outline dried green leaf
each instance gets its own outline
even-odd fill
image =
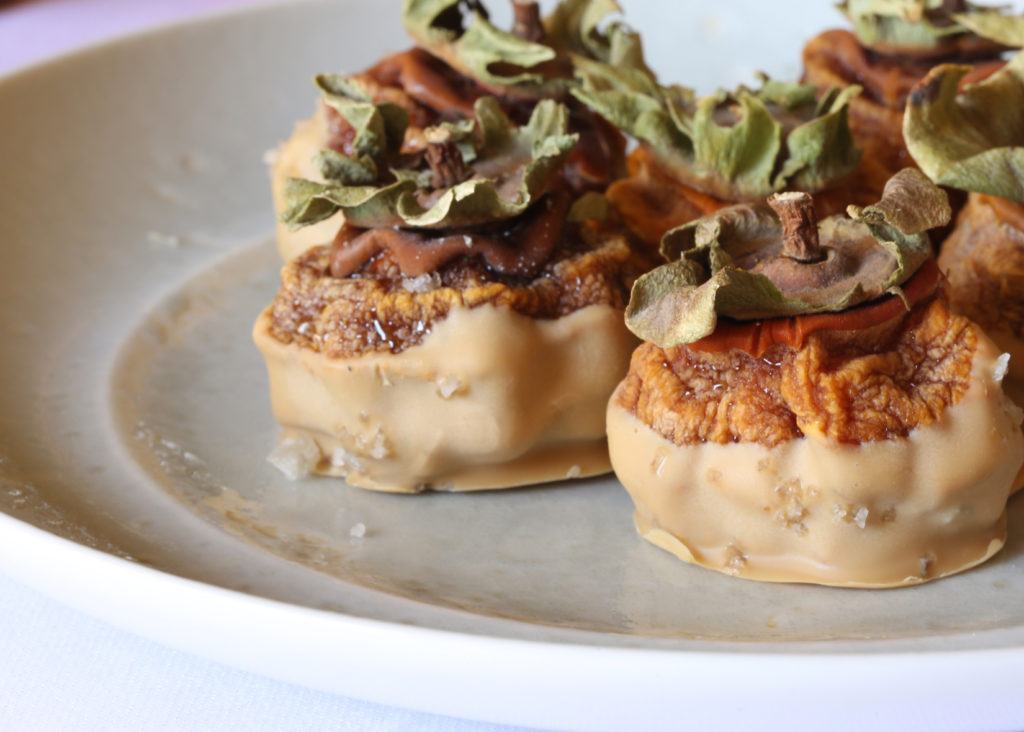
[[[288,181],[284,190],[287,207],[282,219],[292,227],[316,223],[342,210],[348,224],[363,227],[400,226],[418,228],[452,228],[476,225],[507,219],[522,213],[546,191],[578,138],[568,132],[568,109],[552,100],[544,100],[537,104],[527,124],[517,128],[509,121],[493,98],[483,97],[475,103],[474,132],[466,137],[475,141],[475,153],[470,167],[474,176],[443,191],[429,190],[429,169],[393,169],[393,183],[354,186],[331,181],[325,184],[299,180]]]
[[[959,24],[974,34],[1011,48],[1019,48],[1024,47],[1024,16],[1009,16],[997,9],[990,9],[974,8],[973,12],[951,15]]]
[[[364,185],[371,185],[378,178],[378,168],[374,160],[368,155],[353,157],[347,156],[330,149],[323,149],[316,155],[315,162],[321,174],[325,180],[353,186]]]
[[[907,168],[900,171],[887,181],[880,201],[867,207],[849,206],[847,210],[851,218],[862,221],[871,226],[885,226],[894,227],[904,234],[910,235],[941,227],[949,223],[952,213],[947,194],[929,181],[921,171],[915,168]]]
[[[741,257],[764,248],[781,236],[781,226],[774,212],[765,203],[728,206],[714,213],[668,231],[662,238],[660,252],[667,259],[695,257],[697,252],[709,251],[708,265],[713,273],[722,267],[731,265],[733,260],[729,251]],[[721,246],[722,241],[731,243],[729,250]]]
[[[995,51],[999,45],[1018,48],[1024,45],[1024,17],[1007,15],[1007,9],[966,3],[965,12],[949,12],[947,3],[942,0],[847,0],[838,6],[849,18],[860,41],[866,46],[890,52],[932,55],[947,48],[949,43],[958,36],[972,36],[971,43],[975,46],[988,41]]]
[[[1018,54],[1001,70],[981,82],[967,87],[958,94],[959,83],[970,67],[945,65],[934,68],[916,85],[909,98],[904,117],[903,132],[908,150],[921,169],[935,182],[955,188],[998,196],[1017,201],[1024,201],[1024,54]]]
[[[815,191],[831,186],[854,170],[861,159],[849,128],[847,113],[848,100],[859,92],[859,87],[826,94],[823,103],[816,102],[814,86],[764,80],[761,90],[722,91],[695,101],[692,91],[679,86],[663,87],[644,71],[588,61],[576,64],[582,86],[571,91],[579,100],[631,136],[648,145],[655,156],[682,181],[706,193],[727,200],[755,200],[789,187]]]
[[[930,256],[929,238],[917,228],[927,222],[937,226],[944,218],[937,212],[941,191],[919,174],[909,173],[892,182],[876,205],[855,210],[860,220],[834,216],[819,223],[823,260],[801,264],[783,255],[782,226],[774,212],[764,204],[737,204],[668,232],[662,240],[662,254],[675,260],[640,277],[635,283],[626,312],[626,325],[638,336],[665,348],[693,342],[713,333],[719,317],[750,320],[823,312],[836,312],[886,295],[906,281]],[[899,207],[924,205],[930,213],[911,213]]]
[[[650,72],[643,57],[642,42],[638,34],[620,21],[609,22],[604,32],[599,27],[609,16],[621,13],[622,9],[616,0],[562,0],[544,22],[547,43],[561,52],[566,52],[585,59],[592,59],[621,68],[632,68]]]
[[[771,180],[775,164],[782,151],[784,130],[781,123],[775,119],[763,101],[742,90],[734,97],[724,92],[699,99],[692,123],[692,140],[694,148],[692,174],[700,189],[740,200],[752,197],[760,197],[762,191],[773,191],[777,189]],[[724,108],[735,114],[735,123],[722,124],[720,120]],[[721,178],[730,183],[724,187],[719,185]]]
[[[408,112],[400,106],[388,102],[374,103],[369,94],[357,80],[334,74],[322,74],[315,77],[315,83],[321,89],[324,102],[338,112],[355,130],[352,146],[357,156],[367,156],[378,161],[385,161],[399,154],[409,122]]]
[[[282,193],[287,205],[281,217],[293,230],[328,218],[340,210],[345,211],[346,221],[358,226],[363,226],[375,220],[394,221],[393,212],[402,196],[414,194],[417,185],[411,180],[400,180],[388,186],[348,186],[333,184],[322,184],[307,180],[291,178],[286,181]]]
[[[780,189],[789,188],[806,191],[819,191],[829,187],[858,167],[862,153],[856,146],[848,121],[849,101],[861,92],[860,86],[849,86],[842,90],[832,89],[822,97],[815,117],[804,124],[795,126],[787,138],[788,157],[773,184]]]
[[[965,33],[966,29],[955,23],[944,25],[937,25],[929,21],[929,12],[941,8],[941,0],[848,0],[839,6],[850,20],[860,41],[868,47],[879,46],[889,48],[925,49],[939,46],[947,36]]]
[[[505,86],[526,85],[543,85],[546,80],[542,74],[529,70],[555,58],[555,50],[546,45],[525,40],[492,25],[483,6],[475,0],[404,0],[402,17],[406,30],[419,44],[463,73],[484,84]]]
[[[569,58],[595,59],[612,64],[646,70],[640,36],[620,21],[605,22],[608,16],[622,12],[616,0],[562,0],[543,22],[544,36],[540,42],[527,41],[490,23],[486,10],[478,0],[404,0],[403,21],[408,32],[424,48],[459,71],[495,91],[537,98],[562,96],[575,82],[567,71]]]

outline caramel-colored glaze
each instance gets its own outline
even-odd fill
[[[475,82],[459,74],[446,64],[418,47],[394,54],[385,58],[356,78],[368,86],[372,97],[377,101],[394,101],[410,111],[411,123],[420,127],[432,124],[437,113],[450,114],[456,112],[464,116],[472,116],[475,100],[486,93]],[[416,104],[412,104],[407,100],[413,100]]]
[[[614,470],[634,500],[636,527],[647,540],[689,562],[744,578],[784,582],[806,582],[849,587],[889,587],[919,583],[967,569],[990,558],[1005,543],[1006,504],[1024,460],[1019,410],[1005,397],[1000,385],[1006,362],[990,339],[978,332],[965,391],[954,403],[938,411],[936,418],[894,438],[845,445],[816,430],[770,446],[738,436],[734,441],[682,444],[666,438],[652,424],[623,406],[622,385],[610,401],[607,414],[609,447]]]
[[[929,259],[902,287],[902,295],[890,295],[877,301],[867,303],[836,313],[819,313],[746,322],[720,319],[713,333],[688,345],[691,350],[712,352],[737,349],[760,358],[775,344],[783,344],[796,348],[801,347],[810,334],[822,330],[865,330],[904,315],[907,309],[928,297],[935,291],[940,272],[934,260]]]
[[[332,358],[299,345],[282,343],[272,335],[269,309],[259,316],[253,335],[267,362],[273,411],[286,436],[300,434],[313,438],[323,455],[316,472],[344,477],[350,485],[391,492],[494,489],[597,474],[609,470],[604,427],[604,409],[610,394],[624,374],[636,340],[623,325],[621,309],[596,304],[555,320],[536,320],[500,307],[454,308],[419,345],[397,353],[369,353],[353,358]]]
[[[952,233],[943,243],[938,264],[948,279],[951,305],[975,321],[1009,352],[1024,355],[1024,230],[1024,204],[1018,204],[999,198],[971,192],[965,206],[959,215]],[[1010,361],[1010,378],[1016,381],[1024,381],[1024,358]]]
[[[569,207],[569,195],[563,192],[555,192],[543,198],[516,220],[506,222],[494,232],[477,227],[471,230],[439,232],[406,230],[393,228],[377,228],[353,233],[349,227],[342,227],[332,244],[331,273],[334,277],[348,277],[378,253],[387,251],[405,277],[414,277],[434,272],[449,262],[462,257],[480,257],[497,273],[522,276],[535,276],[550,258],[558,244]]]

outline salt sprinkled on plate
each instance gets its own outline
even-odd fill
[[[284,439],[267,457],[267,461],[283,473],[288,479],[293,481],[302,479],[308,476],[319,462],[321,455],[320,450],[314,440],[306,436],[294,436]]]

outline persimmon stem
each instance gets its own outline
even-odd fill
[[[525,0],[512,0],[514,17],[512,33],[525,40],[533,42],[540,42],[544,37],[545,32],[541,19],[539,6],[537,2]]]
[[[778,215],[782,223],[783,235],[782,256],[804,263],[819,262],[823,257],[819,242],[817,222],[812,195],[802,192],[783,192],[774,194],[768,198],[767,202]]]
[[[432,171],[431,185],[436,189],[449,188],[465,180],[471,176],[471,172],[466,165],[453,137],[451,130],[441,125],[424,129],[424,138],[426,143],[425,158]]]

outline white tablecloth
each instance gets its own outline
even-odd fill
[[[516,728],[455,719],[378,705],[279,682],[198,658],[135,636],[69,608],[7,578],[0,575],[0,615],[4,625],[0,637],[0,730],[102,730],[106,731],[207,730],[422,730],[430,732],[471,732],[509,730]]]
[[[0,719],[0,730],[249,730],[415,730],[463,732],[512,728],[423,714],[399,708],[391,708],[299,687],[247,673],[164,647],[88,617],[0,575]],[[253,0],[26,0],[0,3],[0,74],[76,47],[142,28],[213,10],[240,5]]]

